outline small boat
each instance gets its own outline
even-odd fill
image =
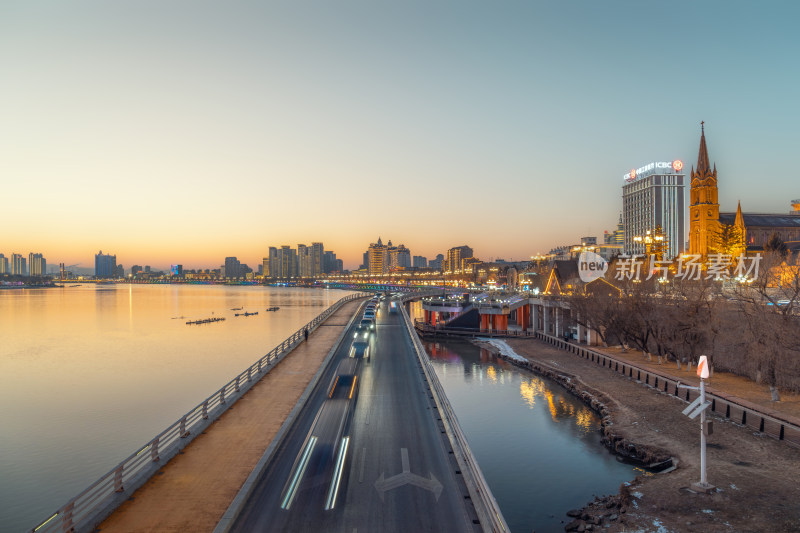
[[[267,308],[266,311],[271,312],[279,310],[280,308],[276,306],[272,306],[274,307]]]
[[[248,316],[256,315],[259,313],[257,312],[246,312],[244,313],[236,313],[235,316],[243,316],[247,317]]]
[[[241,307],[237,307],[239,308],[232,308],[230,309],[236,311],[244,309]]]
[[[224,317],[212,317],[210,318],[202,319],[191,321],[187,321],[186,323],[187,325],[204,324],[222,321],[226,320],[225,319]]]

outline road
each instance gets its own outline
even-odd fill
[[[232,531],[333,531],[350,533],[367,532],[480,531],[475,512],[431,395],[400,314],[391,314],[385,302],[379,306],[375,332],[371,336],[371,358],[358,364],[358,385],[351,400],[337,393],[328,398],[339,363],[347,357],[352,335],[350,331],[296,421],[260,478],[233,527]]]

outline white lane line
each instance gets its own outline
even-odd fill
[[[408,452],[407,448],[401,448],[401,453],[402,469],[403,473],[407,473],[410,472],[410,464],[409,459]]]
[[[339,452],[331,485],[328,493],[325,510],[332,510],[335,506],[343,468],[343,464],[346,456],[350,438],[344,437],[339,448]]]
[[[366,448],[363,448],[361,456],[360,466],[359,479],[359,483],[363,482],[364,471],[365,461],[366,452]]]

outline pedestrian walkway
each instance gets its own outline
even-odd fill
[[[308,335],[308,341],[300,344],[202,434],[166,465],[97,528],[103,532],[193,532],[212,531],[279,430],[360,304],[360,299],[346,304]]]

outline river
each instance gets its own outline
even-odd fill
[[[25,531],[43,519],[240,372],[349,292],[334,290],[246,286],[150,285],[86,285],[61,288],[0,290],[0,403],[3,407],[0,429],[0,531]],[[199,325],[186,325],[187,320],[224,316],[225,321]],[[245,311],[260,313],[251,317],[234,316]],[[277,312],[266,312],[272,306],[281,307]]]

